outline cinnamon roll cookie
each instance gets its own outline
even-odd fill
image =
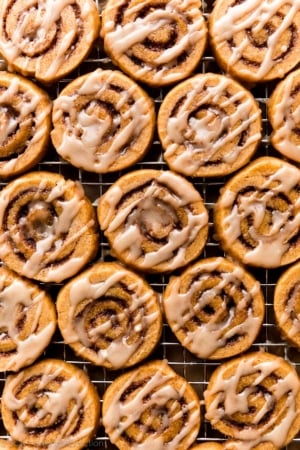
[[[171,169],[187,176],[198,177],[223,176],[236,170],[247,163],[256,150],[261,138],[261,112],[252,94],[232,79],[218,74],[207,73],[195,76],[179,84],[169,92],[163,101],[158,114],[158,132],[164,151],[164,158]]]
[[[99,69],[74,80],[63,90],[54,102],[53,113],[53,122],[54,128],[51,133],[52,141],[58,153],[73,165],[88,171],[99,173],[103,173],[121,170],[137,162],[144,156],[152,142],[155,125],[155,114],[153,101],[137,84],[118,71],[104,70]]]
[[[15,371],[34,362],[43,352],[50,342],[56,327],[56,314],[54,305],[50,297],[41,289],[38,286],[3,267],[0,267],[0,331],[1,335],[0,346],[0,371]]]
[[[285,338],[293,345],[300,349],[300,276],[299,278],[300,263],[298,262],[287,269],[279,278],[275,286],[274,299],[274,309],[277,325]]]
[[[19,274],[37,280],[47,282],[59,282],[74,275],[88,263],[96,254],[98,247],[98,230],[96,217],[92,204],[85,195],[82,187],[79,183],[64,179],[61,175],[48,172],[31,172],[8,183],[0,193],[0,257],[7,266]]]
[[[230,357],[247,350],[255,340],[260,330],[264,316],[264,298],[258,282],[240,266],[223,258],[209,258],[200,261],[189,267],[179,276],[171,278],[163,295],[163,305],[167,321],[180,343],[199,358],[218,359]]]
[[[108,239],[113,251],[120,260],[137,269],[147,272],[168,272],[185,265],[197,257],[201,252],[206,242],[208,231],[208,214],[200,194],[186,179],[170,171],[164,171],[145,169],[132,172],[122,176],[109,188],[99,200],[98,209],[98,217],[101,228]]]
[[[0,6],[0,52],[7,63],[10,71],[16,71],[26,76],[34,77],[44,83],[51,83],[60,79],[77,67],[86,57],[99,33],[100,24],[99,15],[96,4],[93,0],[35,0],[31,1],[15,0],[2,0]]]
[[[142,82],[155,86],[167,85],[183,79],[190,75],[199,63],[206,46],[207,30],[205,22],[201,12],[201,0],[187,0],[183,2],[179,0],[164,0],[157,2],[150,0],[108,0],[102,14],[103,23],[102,30],[102,35],[104,39],[104,48],[115,64],[131,77]]]
[[[5,179],[11,177],[16,176],[28,170],[41,160],[45,153],[49,140],[51,124],[51,110],[52,104],[50,99],[46,93],[30,81],[18,75],[2,71],[0,73],[0,177]]]
[[[47,359],[25,369],[17,374],[8,376],[4,386],[1,405],[2,409],[2,417],[5,428],[14,439],[22,444],[21,448],[48,449],[71,450],[78,450],[83,449],[96,432],[99,424],[99,417],[100,401],[96,391],[85,372],[75,366],[60,360],[52,359]]]
[[[298,2],[293,0],[217,0],[215,4],[209,19],[209,31],[211,44],[217,61],[221,68],[236,78],[249,82],[262,82],[282,77],[297,65],[300,60],[299,31],[300,33],[300,6]]]
[[[162,327],[162,316],[157,296],[148,284],[139,276],[116,263],[98,263],[79,275],[64,286],[59,293],[57,298],[58,324],[65,342],[71,346],[79,355],[97,365],[101,365],[110,369],[117,369],[131,366],[146,358],[152,351],[160,338]]]
[[[121,450],[128,450],[152,448],[164,448],[180,450],[187,450],[196,439],[200,424],[200,403],[196,393],[186,380],[174,372],[165,361],[153,361],[124,374],[115,379],[105,392],[103,399],[103,424],[111,442]]]
[[[300,170],[287,162],[271,157],[263,157],[256,160],[231,178],[222,189],[215,206],[214,219],[217,236],[224,250],[234,257],[246,264],[267,268],[274,268],[291,263],[300,258]]]
[[[300,70],[296,70],[290,74],[282,81],[277,85],[270,98],[268,104],[268,111],[270,123],[273,129],[271,136],[271,142],[275,149],[285,156],[297,162],[300,162]]]
[[[274,450],[286,446],[300,430],[300,382],[296,371],[293,366],[281,357],[260,351],[252,353],[235,358],[222,364],[214,371],[204,394],[206,413],[206,417],[211,423],[214,428],[230,437],[241,441],[242,445],[235,448],[240,449],[259,449]]]

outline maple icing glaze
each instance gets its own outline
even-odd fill
[[[0,365],[0,371],[8,370],[17,371],[22,367],[31,363],[42,353],[49,343],[56,328],[56,318],[55,309],[49,297],[35,285],[19,277],[1,266],[0,271],[0,348],[1,352]]]
[[[204,395],[206,410],[206,417],[213,426],[237,440],[246,441],[240,448],[247,450],[262,442],[270,442],[277,448],[283,447],[294,437],[300,426],[299,404],[300,400],[299,390],[300,386],[297,374],[293,367],[285,360],[274,355],[262,352],[256,352],[233,359],[227,363],[223,363],[213,374]]]
[[[232,356],[248,348],[256,338],[262,324],[264,313],[264,301],[259,283],[255,280],[241,267],[223,258],[208,258],[200,261],[187,269],[181,276],[175,277],[170,281],[163,296],[163,304],[167,320],[173,331],[183,346],[200,358],[217,359]]]
[[[113,61],[134,78],[155,86],[169,84],[186,77],[197,65],[205,49],[207,29],[201,11],[201,2],[197,0],[188,0],[182,1],[174,0],[164,1],[157,3],[149,1],[125,0],[119,1],[109,0],[106,5],[103,12],[103,24],[101,32],[104,39],[105,50],[111,57]]]
[[[271,141],[273,145],[280,153],[297,162],[300,162],[300,143],[298,134],[298,130],[300,123],[300,110],[299,97],[300,75],[300,71],[297,70],[288,75],[282,82],[277,85],[270,98],[268,106],[268,110],[271,124],[273,128],[273,132],[271,135]]]
[[[207,235],[208,216],[200,195],[189,182],[174,173],[167,171],[144,170],[132,172],[120,178],[100,199],[98,207],[98,217],[101,228],[105,233],[117,254],[128,263],[147,271],[171,270],[186,264],[188,260],[196,256],[202,249]],[[191,257],[191,252],[195,255]]]
[[[0,71],[0,176],[4,178],[11,177],[27,170],[40,160],[44,153],[45,147],[49,140],[50,126],[51,101],[47,94],[29,81],[20,76],[3,71]]]
[[[0,8],[0,16],[2,23],[0,30],[0,52],[6,60],[11,72],[16,69],[25,75],[33,75],[39,80],[46,83],[50,83],[66,75],[84,59],[98,34],[100,24],[97,8],[94,2],[89,0],[43,0],[38,2],[34,0],[2,0]]]
[[[215,207],[215,225],[222,244],[226,249],[247,264],[265,267],[277,267],[297,259],[297,246],[290,244],[290,241],[298,236],[300,223],[300,216],[298,212],[300,205],[299,191],[300,171],[296,167],[278,159],[269,157],[264,157],[255,161],[233,177],[223,189]],[[248,242],[245,246],[242,241]]]
[[[36,364],[27,369],[7,378],[2,397],[2,416],[6,427],[14,439],[25,445],[33,445],[35,448],[46,445],[49,450],[72,449],[79,450],[88,442],[98,425],[99,413],[99,400],[95,390],[85,373],[81,369],[59,360],[49,359]],[[37,409],[33,414],[33,408]]]
[[[76,166],[92,172],[103,173],[120,169],[139,160],[147,150],[152,139],[154,128],[154,109],[152,101],[142,89],[132,81],[117,71],[96,69],[97,70],[81,77],[68,85],[54,102],[53,116],[54,128],[51,134],[53,142],[59,154]]]
[[[0,222],[1,226],[0,243],[0,257],[11,268],[21,274],[31,278],[38,279],[46,277],[48,281],[60,281],[73,275],[83,266],[95,251],[94,247],[97,241],[97,234],[95,230],[95,219],[92,207],[85,195],[80,184],[51,173],[43,172],[32,172],[11,182],[0,193]],[[78,246],[81,240],[87,243],[83,253]],[[20,207],[21,215],[15,214]],[[24,263],[22,255],[26,256]]]
[[[265,81],[277,78],[281,78],[299,62],[300,54],[297,43],[300,18],[300,0],[244,0],[240,2],[235,2],[231,0],[219,0],[215,5],[209,20],[210,28],[210,34],[218,63],[227,71],[237,77],[249,81]]]
[[[99,263],[73,280],[59,293],[57,301],[58,321],[64,340],[68,344],[80,355],[98,365],[102,365],[112,369],[130,366],[143,359],[152,351],[158,340],[161,332],[162,321],[158,299],[150,287],[143,279],[116,263]]]
[[[158,129],[161,141],[165,150],[164,157],[171,169],[188,176],[216,176],[225,174],[237,169],[247,161],[256,149],[261,137],[261,113],[252,95],[243,87],[228,77],[216,74],[207,73],[195,76],[179,84],[169,92],[163,101],[158,114]]]
[[[156,450],[187,449],[196,438],[200,423],[200,416],[199,401],[195,393],[185,379],[177,375],[164,361],[154,361],[143,366],[120,377],[109,387],[104,396],[103,402],[103,423],[106,431],[109,435],[111,442],[121,446],[125,449],[147,450],[151,447]],[[131,436],[132,440],[129,445],[126,439],[126,435]]]

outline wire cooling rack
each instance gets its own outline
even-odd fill
[[[198,359],[180,345],[168,326],[164,324],[161,339],[156,349],[149,359],[166,359],[176,372],[186,378],[202,399],[210,376],[219,363]],[[292,363],[300,375],[300,353],[283,341],[275,324],[273,309],[273,292],[278,278],[284,269],[267,270],[247,268],[261,284],[266,303],[265,319],[259,335],[249,351],[263,349],[284,358]],[[96,208],[98,198],[106,191],[109,186],[121,176],[124,172],[106,175],[98,175],[79,170],[62,160],[51,146],[42,162],[37,165],[36,170],[44,170],[59,173],[66,177],[81,182],[87,195]],[[72,363],[86,371],[98,390],[101,399],[108,385],[122,372],[112,372],[85,362],[74,354],[70,348],[64,344],[58,330],[43,357],[50,357],[59,358]],[[220,189],[229,177],[210,179],[201,178],[192,181],[203,197],[210,216],[210,231],[208,241],[201,257],[222,256],[223,253],[214,237],[214,232],[212,220],[212,211],[219,194]],[[79,76],[99,68],[108,69],[114,68],[110,60],[104,53],[101,39],[95,45],[89,57],[69,76],[47,89],[53,100],[69,82]],[[270,128],[267,115],[266,104],[276,83],[270,83],[257,86],[251,89],[262,111],[263,123],[263,138],[255,156],[272,155],[279,157],[271,147],[269,143]],[[156,135],[153,144],[144,160],[126,171],[145,168],[168,169],[162,158],[161,146]],[[225,440],[224,436],[215,431],[205,419],[203,409],[202,414],[202,425],[197,439],[198,443],[212,440],[221,442]],[[197,68],[196,73],[204,73],[208,72],[221,73],[219,69],[209,47]],[[102,427],[98,431],[97,435],[87,448],[103,448],[112,450],[117,448],[110,443]],[[159,293],[163,292],[168,281],[168,276],[151,275],[146,277],[151,286]],[[113,261],[108,243],[102,234],[98,257],[101,261]],[[157,89],[145,88],[154,100],[157,111],[169,88]],[[43,285],[42,287],[49,291],[54,301],[61,285]],[[296,450],[300,448],[300,433],[286,448],[286,450]],[[208,18],[213,4],[212,0],[207,0],[202,6],[204,16]],[[1,394],[7,373],[0,373],[0,392]],[[7,435],[0,418],[0,437],[5,438]],[[104,3],[102,0],[95,0],[100,13]],[[6,183],[0,181],[0,189]],[[2,67],[4,62],[0,60]]]

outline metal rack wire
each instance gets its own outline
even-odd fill
[[[213,362],[198,359],[182,347],[178,342],[166,323],[163,327],[162,337],[151,359],[167,359],[169,363],[177,373],[185,377],[195,389],[201,400],[211,374],[215,368],[219,365],[218,361]],[[258,338],[249,351],[262,348],[270,352],[283,357],[294,364],[300,375],[300,353],[283,341],[275,325],[273,309],[273,293],[276,282],[282,270],[278,269],[274,270],[248,269],[261,284],[264,293],[266,304],[265,320]],[[86,193],[96,207],[98,197],[124,172],[102,176],[85,172],[75,168],[61,159],[51,146],[46,156],[36,169],[59,173],[68,178],[79,180],[82,184]],[[82,368],[86,371],[97,388],[101,397],[107,387],[120,372],[112,372],[85,362],[74,354],[64,343],[58,331],[43,356],[59,358],[72,363]],[[222,251],[214,237],[212,218],[212,210],[226,177],[221,179],[198,179],[193,181],[194,185],[199,190],[210,213],[210,229],[209,238],[202,257],[223,255]],[[99,67],[104,68],[113,68],[111,61],[104,53],[100,39],[88,58],[66,79],[61,80],[48,90],[52,98],[56,97],[67,83],[80,75],[94,70]],[[266,104],[274,86],[273,82],[253,87],[252,92],[261,108],[263,117],[263,139],[255,157],[274,153],[269,144],[269,136],[270,132],[266,108]],[[147,168],[166,169],[159,141],[156,135],[152,147],[145,159],[131,169]],[[213,430],[202,414],[202,423],[198,441],[203,442],[211,440],[220,441],[225,440],[224,436]],[[219,74],[220,70],[208,48],[197,69],[198,73],[214,72]],[[87,448],[103,448],[111,450],[116,448],[109,441],[101,427],[96,437]],[[151,275],[146,277],[148,281],[157,292],[162,293],[168,281],[168,276]],[[106,239],[102,234],[98,260],[109,261],[113,259]],[[157,110],[168,89],[148,89],[149,94],[153,97]],[[54,301],[61,285],[43,285],[49,291]],[[295,450],[300,448],[300,435],[298,435],[291,444],[287,446],[285,450]],[[212,7],[212,0],[207,0],[202,6],[204,15],[208,17]],[[1,393],[7,374],[3,372],[0,376],[0,393]],[[0,420],[0,437],[7,437],[6,432]],[[100,12],[104,2],[100,0],[95,0]],[[0,187],[5,184],[0,182]]]

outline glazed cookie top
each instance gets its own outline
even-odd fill
[[[101,197],[98,204],[98,217],[100,225],[118,258],[135,268],[147,272],[167,272],[185,265],[199,255],[206,242],[208,231],[208,214],[200,194],[191,183],[182,177],[170,171],[164,171],[145,169],[128,173],[117,180]]]
[[[209,19],[209,27],[210,37],[217,61],[223,69],[239,79],[251,82],[260,82],[282,77],[294,67],[300,60],[299,34],[300,24],[300,5],[298,1],[290,0],[217,0]]]
[[[102,34],[106,51],[120,68],[134,78],[150,85],[161,86],[186,78],[196,67],[205,49],[207,30],[205,22],[201,12],[201,0],[187,0],[183,2],[179,0],[164,0],[157,2],[150,0],[108,0],[102,15],[103,19]]]
[[[142,158],[151,144],[155,125],[155,114],[153,101],[136,83],[118,71],[96,69],[98,70],[84,75],[69,83],[55,100],[53,107],[53,123],[54,127],[51,133],[53,143],[58,153],[65,159],[75,166],[91,172],[104,173],[120,170],[132,165]]]
[[[99,33],[100,23],[99,15],[96,4],[93,0],[40,0],[36,2],[17,0],[2,0],[0,6],[0,52],[7,62],[10,70],[15,70],[25,75],[33,76],[43,83],[51,83],[61,78],[78,66],[87,55]]]
[[[298,168],[282,160],[270,157],[263,157],[254,161],[235,175],[225,184],[215,205],[214,216],[217,235],[225,251],[244,263],[259,267],[272,268],[290,263],[299,258],[300,218],[299,212],[300,202],[300,172]]]
[[[171,169],[184,175],[193,177],[212,176],[222,176],[230,173],[238,169],[249,161],[261,139],[261,112],[252,94],[238,83],[228,77],[211,73],[197,75],[176,85],[164,98],[158,113],[158,132],[164,151],[164,158]]]

